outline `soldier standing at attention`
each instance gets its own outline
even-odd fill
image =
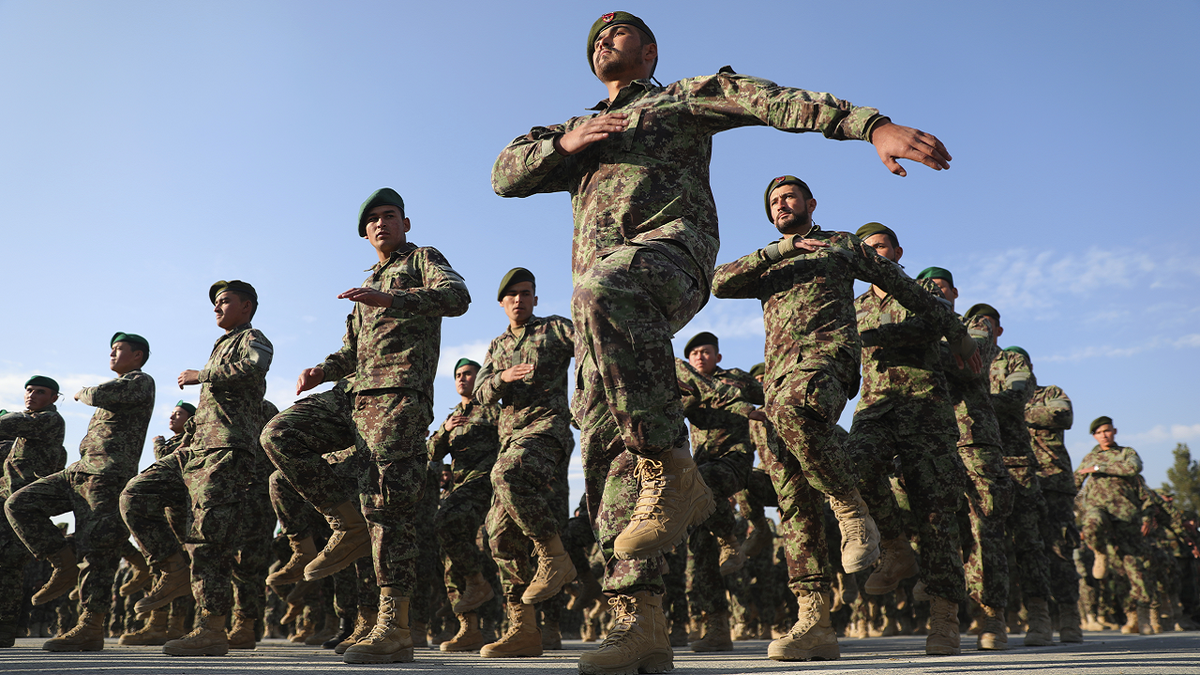
[[[50,580],[31,598],[34,605],[44,604],[73,589],[80,573],[75,553],[50,517],[72,511],[76,522],[74,544],[86,564],[81,585],[81,615],[76,626],[65,634],[47,641],[42,647],[49,651],[102,651],[105,622],[110,606],[112,589],[123,546],[130,535],[119,512],[119,497],[128,480],[136,474],[154,405],[155,387],[153,379],[141,369],[151,353],[147,340],[138,334],[117,332],[110,341],[109,367],[119,377],[96,386],[82,388],[74,398],[96,408],[80,447],[82,458],[59,472],[36,481],[14,493],[4,505],[10,524],[30,552],[38,558],[49,559],[54,568]]]
[[[494,493],[486,524],[493,558],[497,563],[508,609],[509,629],[501,639],[482,648],[482,657],[541,656],[542,637],[536,621],[534,605],[553,597],[578,574],[559,536],[568,514],[555,512],[549,489],[573,450],[567,390],[568,369],[573,352],[574,331],[571,321],[560,316],[538,317],[532,314],[537,304],[536,281],[530,270],[519,267],[510,270],[501,281],[497,298],[510,322],[506,331],[492,341],[476,382],[475,397],[480,403],[500,407],[499,430],[500,452],[490,475]],[[536,574],[530,563],[530,541],[538,557]]]
[[[221,280],[210,286],[208,296],[213,305],[217,326],[223,330],[202,370],[185,370],[176,378],[180,387],[201,385],[191,442],[153,464],[129,482],[121,496],[122,516],[159,575],[150,592],[135,605],[138,613],[149,612],[191,592],[200,612],[196,627],[189,635],[164,643],[163,653],[182,656],[223,655],[230,649],[224,625],[233,606],[232,573],[245,522],[244,510],[256,469],[256,447],[262,418],[265,378],[273,357],[273,347],[264,335],[250,324],[258,306],[258,294],[248,282]],[[166,511],[182,505],[191,513],[186,541],[191,554],[190,567]]]
[[[67,461],[64,446],[65,424],[55,405],[60,389],[56,381],[46,376],[35,375],[26,381],[24,389],[25,411],[0,414],[0,441],[9,445],[0,474],[0,503],[6,501],[14,492],[39,479],[61,471]],[[6,518],[0,518],[0,649],[14,646],[23,597],[24,567],[30,559],[29,551],[20,543]]]
[[[829,576],[823,524],[819,523],[821,502],[827,495],[841,528],[843,567],[848,574],[866,569],[878,558],[878,533],[857,488],[859,480],[852,461],[835,435],[835,424],[849,397],[859,390],[861,346],[854,309],[853,283],[857,279],[868,281],[892,295],[898,303],[928,321],[934,335],[945,335],[960,359],[967,359],[972,370],[980,367],[974,343],[952,310],[903,273],[901,268],[849,233],[822,230],[811,218],[817,204],[808,186],[796,176],[786,175],[769,180],[763,202],[769,219],[783,236],[762,249],[717,268],[712,291],[717,298],[755,298],[762,302],[766,332],[765,411],[780,438],[783,468],[776,483],[791,587],[800,605],[799,619],[788,635],[771,643],[767,655],[776,660],[836,659],[840,653],[830,619]],[[949,597],[934,596],[927,654],[958,654],[957,589],[944,588]]]
[[[675,380],[671,339],[707,302],[719,243],[716,210],[708,178],[713,134],[741,126],[769,126],[792,132],[819,131],[828,138],[868,140],[892,173],[907,175],[896,159],[916,160],[936,170],[949,168],[950,155],[937,137],[895,124],[872,108],[858,107],[829,95],[779,86],[765,80],[738,75],[726,68],[716,75],[685,79],[662,88],[651,80],[658,60],[658,43],[646,23],[628,12],[610,12],[597,19],[587,33],[586,55],[589,67],[610,94],[591,114],[548,127],[536,127],[504,148],[493,167],[492,184],[498,195],[509,197],[563,191],[571,193],[574,220],[572,316],[576,327],[577,392],[572,403],[581,438],[586,484],[611,486],[601,494],[588,494],[589,513],[606,559],[605,587],[619,619],[598,651],[585,653],[578,664],[584,673],[622,672],[631,667],[669,667],[673,660],[662,615],[662,555],[686,536],[686,528],[703,520],[714,507],[709,489],[696,476]]]

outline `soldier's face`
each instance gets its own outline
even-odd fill
[[[816,205],[816,199],[807,199],[800,187],[792,184],[788,184],[778,188],[771,193],[770,204],[772,220],[780,234],[803,234],[808,232],[812,225],[811,214]]]
[[[475,381],[478,370],[475,366],[467,364],[460,367],[454,374],[456,391],[460,396],[467,397],[472,397],[475,386]]]
[[[599,33],[593,46],[593,63],[596,74],[602,80],[616,79],[622,75],[628,75],[635,79],[649,76],[649,65],[657,58],[656,44],[643,45],[640,32],[634,27],[622,24],[605,29]]]
[[[936,278],[932,280],[941,290],[943,296],[950,301],[952,307],[958,296],[958,292],[956,288],[952,286],[948,280],[940,278]]]
[[[522,325],[532,316],[533,308],[537,306],[537,299],[533,282],[526,281],[510,285],[502,296],[500,303],[512,325],[518,326]]]
[[[699,345],[691,350],[688,354],[688,361],[695,369],[705,375],[711,375],[715,370],[722,357],[714,345]]]
[[[169,417],[168,426],[173,433],[178,434],[183,432],[185,424],[191,415],[187,410],[181,407],[175,407]]]
[[[863,243],[874,249],[877,254],[894,262],[898,262],[902,255],[903,249],[893,243],[891,237],[884,233],[877,233],[866,238]]]
[[[128,343],[123,341],[118,341],[112,345],[110,353],[110,369],[119,374],[124,374],[140,367],[144,353],[140,350],[134,350],[132,346]]]
[[[214,306],[214,312],[218,326],[227,331],[248,322],[253,313],[253,302],[247,299],[243,299],[235,293],[228,291],[223,291],[216,299]]]
[[[1115,447],[1115,436],[1117,431],[1111,424],[1104,424],[1097,428],[1093,435],[1098,444],[1105,449]]]
[[[398,207],[390,205],[383,205],[372,209],[368,212],[366,226],[367,238],[380,254],[381,259],[397,250],[406,243],[406,233],[410,230],[411,224]]]
[[[24,401],[27,410],[31,412],[37,412],[47,407],[56,401],[58,395],[48,388],[43,386],[30,385],[25,387]]]

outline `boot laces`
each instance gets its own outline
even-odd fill
[[[642,458],[635,469],[635,474],[640,486],[638,499],[631,520],[646,520],[663,513],[660,500],[667,485],[663,462]]]
[[[633,599],[621,596],[617,596],[610,600],[610,605],[617,616],[613,627],[608,633],[599,648],[612,647],[621,647],[622,640],[634,626],[635,615],[633,609]]]

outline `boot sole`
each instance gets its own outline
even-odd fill
[[[657,542],[655,548],[649,550],[635,549],[621,549],[614,544],[614,557],[624,560],[653,558],[664,555],[688,537],[688,528],[700,524],[716,511],[716,504],[711,489],[704,483],[704,490],[707,495],[707,500],[702,504],[698,503],[693,505],[691,517],[669,540]],[[667,672],[665,671],[652,671],[656,672]]]
[[[358,653],[347,650],[343,655],[343,662],[350,664],[383,663],[406,662],[412,662],[414,659],[414,647],[408,647],[389,654]]]
[[[342,570],[349,566],[361,558],[371,553],[371,541],[368,535],[365,542],[358,547],[352,550],[351,553],[341,559],[336,564],[310,570],[306,565],[303,577],[305,581],[315,581],[324,578]]]
[[[448,653],[471,652],[478,652],[487,642],[484,640],[480,640],[479,642],[471,644],[451,647],[447,647],[447,643],[442,643],[439,647],[440,651]]]
[[[89,652],[102,651],[104,646],[102,640],[98,643],[92,643],[80,645],[43,645],[43,650],[51,652]]]
[[[578,665],[578,672],[582,675],[631,675],[665,673],[673,670],[673,656],[670,652],[664,653],[660,652],[646,655],[630,664],[606,667],[599,664],[586,663],[581,659]]]
[[[228,646],[212,646],[203,648],[184,648],[176,647],[168,648],[164,647],[163,653],[168,655],[177,656],[225,656],[228,652]]]
[[[769,650],[768,657],[773,660],[780,661],[812,661],[816,660],[823,661],[840,660],[840,647],[837,645],[827,645],[807,650],[800,650],[792,651],[784,649],[773,653]]]

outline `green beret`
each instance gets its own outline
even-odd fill
[[[751,368],[749,372],[751,376],[756,378],[760,376],[765,376],[765,363],[758,363]]]
[[[885,233],[891,238],[893,245],[899,246],[898,238],[892,229],[882,224],[877,222],[870,222],[865,224],[857,230],[855,234],[859,239],[864,240],[876,234]]]
[[[366,237],[366,219],[369,212],[373,209],[380,206],[389,205],[395,206],[400,209],[402,217],[405,210],[403,199],[394,189],[387,187],[383,187],[371,194],[368,198],[361,206],[358,221],[358,231],[360,237]]]
[[[150,354],[150,350],[148,342],[144,337],[136,334],[121,332],[117,332],[112,337],[110,341],[110,347],[117,342],[125,342],[129,344],[136,350],[140,350],[144,352],[147,360]]]
[[[527,281],[536,284],[535,275],[524,267],[517,267],[510,270],[503,278],[500,284],[497,297],[498,301],[502,300],[507,289],[512,285]]]
[[[719,349],[719,342],[717,336],[710,332],[705,331],[699,333],[694,336],[686,343],[684,351],[685,356],[689,354],[696,347],[707,345],[711,345],[715,348]]]
[[[1018,353],[1022,355],[1031,361],[1031,358],[1028,352],[1022,348],[1018,346],[1011,346],[1004,348],[1004,351]]]
[[[456,363],[454,367],[454,371],[455,373],[462,367],[467,365],[474,366],[477,370],[482,368],[480,364],[468,358],[464,357],[459,359]]]
[[[1106,425],[1112,425],[1113,421],[1109,416],[1101,416],[1092,421],[1089,426],[1089,433],[1094,435],[1099,427]]]
[[[57,394],[61,391],[59,385],[54,379],[41,375],[34,375],[26,381],[25,386],[36,386],[48,388]]]
[[[587,46],[587,58],[591,71],[596,74],[592,57],[597,36],[604,30],[614,25],[631,25],[646,33],[650,38],[651,43],[657,43],[655,36],[648,26],[637,16],[623,11],[617,11],[605,14],[596,20],[589,31]]]
[[[954,288],[954,283],[952,273],[945,268],[937,267],[928,267],[920,272],[916,278],[917,280],[930,279],[944,279]]]
[[[790,184],[800,186],[806,194],[811,195],[811,190],[804,181],[793,175],[784,175],[772,179],[769,183],[764,194],[764,202],[766,213],[771,224],[775,223],[771,217],[770,200],[771,193],[776,189],[782,186]]]
[[[1000,314],[995,308],[985,303],[978,303],[969,308],[963,318],[971,318],[980,315],[995,318],[998,322],[1000,319]]]
[[[176,403],[175,407],[184,409],[186,411],[191,415],[195,415],[196,411],[196,407],[192,404],[181,400]]]
[[[215,306],[217,297],[223,292],[228,291],[233,291],[248,296],[253,299],[256,304],[258,301],[258,296],[253,286],[246,282],[239,280],[232,280],[228,281],[222,280],[213,284],[210,288],[209,293],[210,301]]]

